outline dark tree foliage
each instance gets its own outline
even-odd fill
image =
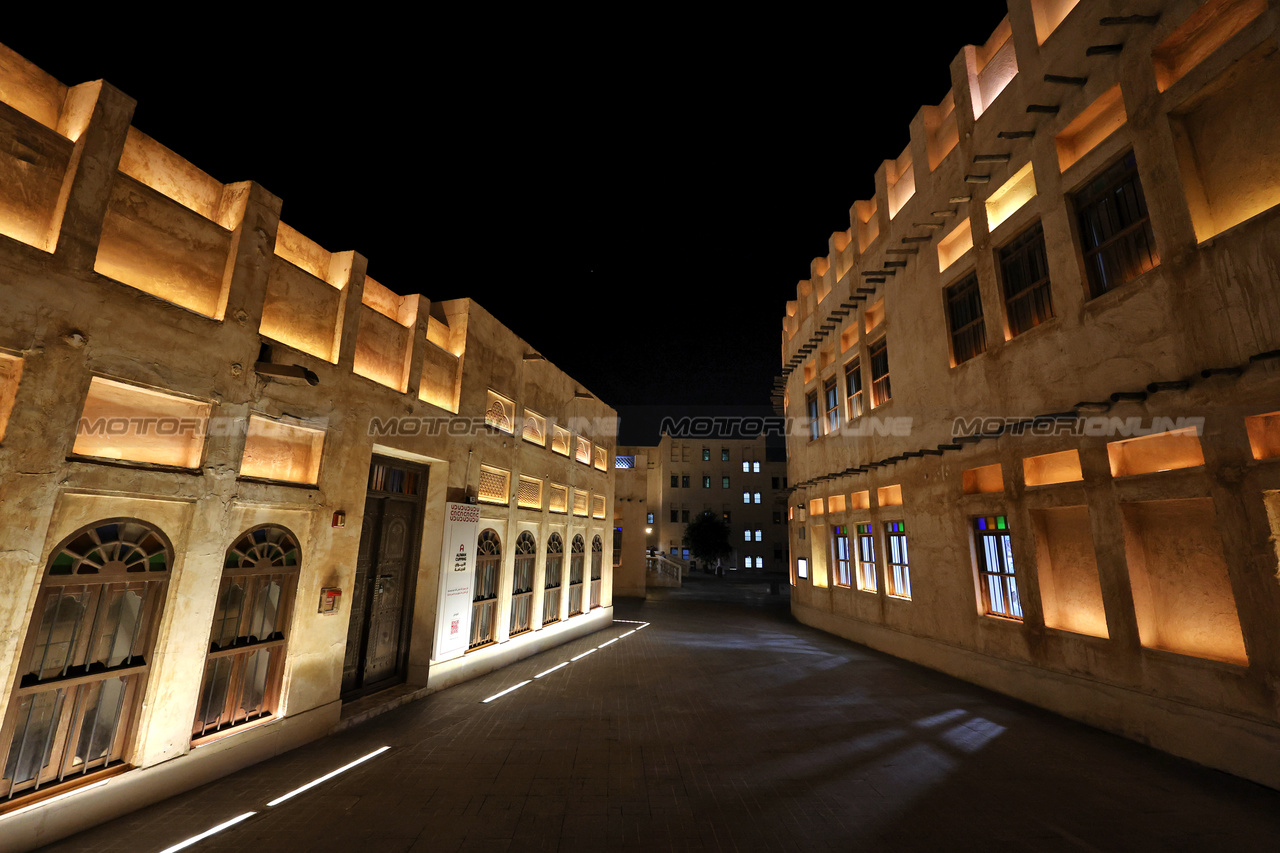
[[[687,526],[684,534],[683,545],[688,548],[692,556],[708,563],[713,563],[731,553],[730,536],[730,527],[715,512],[705,511],[694,518]]]

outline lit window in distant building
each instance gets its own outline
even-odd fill
[[[655,520],[655,513],[649,512],[646,517],[646,524],[653,524]]]
[[[750,463],[744,460],[742,464],[742,469],[744,473],[750,473]]]
[[[797,558],[797,574],[799,578],[806,579],[808,578],[808,573],[807,560],[804,558]]]
[[[751,542],[751,529],[744,529],[744,541]]]
[[[690,488],[690,475],[681,475],[681,488]]]
[[[761,469],[758,461],[752,462],[752,469],[754,473],[759,473]]]
[[[702,457],[703,461],[710,461],[711,455],[710,448],[704,447],[702,450]]]
[[[743,496],[744,500],[744,504],[751,504],[751,496],[749,492],[744,492]]]
[[[754,532],[754,541],[758,542],[762,541],[762,530],[757,528]]]
[[[762,496],[760,492],[753,492],[753,503],[758,504],[762,503]]]
[[[727,475],[722,478],[722,488],[726,489],[730,488],[730,479]]]
[[[728,448],[722,448],[721,455],[722,461],[726,462],[730,460],[730,452]]]
[[[708,475],[704,475],[702,479],[702,484],[703,488],[711,488],[711,477]]]

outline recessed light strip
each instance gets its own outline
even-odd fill
[[[535,679],[544,677],[566,666],[568,666],[569,662],[565,661],[539,674],[535,675]]]
[[[391,746],[384,746],[300,787],[268,803],[268,807],[275,807],[291,798],[323,783],[336,776],[389,750]]]
[[[532,682],[531,679],[519,683],[484,700],[483,703],[486,704],[494,700],[510,693]]]
[[[256,814],[253,810],[240,815],[201,833],[165,849],[160,853],[175,853],[191,846],[202,840],[239,823]]]

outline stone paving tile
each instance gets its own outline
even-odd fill
[[[480,700],[636,627],[623,623],[457,687],[417,700],[312,744],[46,848],[57,851],[156,851],[249,809],[259,815],[195,846],[191,851],[378,851],[382,853],[477,851],[922,851],[1269,851],[1280,849],[1280,793],[1185,762],[799,625],[767,595],[700,578],[688,587],[617,606],[616,618],[651,620],[651,626],[485,706]],[[390,751],[272,810],[265,802],[385,744]]]

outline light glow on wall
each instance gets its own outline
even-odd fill
[[[939,271],[944,271],[972,248],[973,243],[970,220],[967,216],[950,232],[939,241],[937,248],[938,255]]]
[[[1107,448],[1112,477],[1122,477],[1202,466],[1204,461],[1196,426],[1156,434],[1126,439],[1108,443]]]
[[[1030,487],[1057,484],[1083,480],[1078,451],[1074,449],[1024,458],[1023,463],[1025,484]]]
[[[24,362],[20,356],[0,352],[0,442],[3,442],[8,423],[11,416],[22,374]]]
[[[1036,195],[1037,191],[1032,163],[1028,162],[1003,184],[990,194],[985,204],[988,222],[988,230],[993,231]]]
[[[72,451],[76,455],[194,469],[200,467],[211,404],[97,376],[91,379]]]
[[[323,430],[303,426],[252,414],[249,419],[246,441],[240,469],[240,477],[290,482],[312,485],[317,484],[325,434]]]
[[[1120,86],[1116,84],[1101,95],[1091,104],[1079,113],[1055,138],[1060,170],[1064,172],[1123,125],[1127,119]]]

